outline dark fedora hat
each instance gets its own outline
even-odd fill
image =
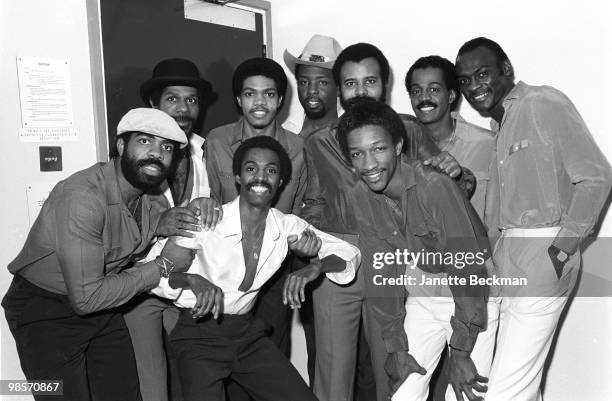
[[[211,83],[201,78],[197,66],[189,60],[177,58],[163,60],[158,63],[153,70],[152,78],[143,83],[140,88],[140,95],[144,102],[148,105],[151,94],[154,90],[168,86],[188,86],[197,88],[200,92],[202,97],[206,96],[212,90]]]

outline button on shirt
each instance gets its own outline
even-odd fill
[[[504,114],[500,125],[492,121],[492,129],[497,132],[497,156],[496,165],[498,173],[490,186],[491,207],[492,225],[501,229],[516,228],[533,228],[562,226],[553,244],[569,254],[573,254],[584,237],[590,232],[598,218],[612,183],[612,174],[608,162],[596,144],[576,108],[564,94],[554,88],[546,86],[531,86],[519,81],[503,100]]]
[[[100,163],[79,172],[58,183],[51,192],[34,224],[20,253],[8,266],[11,273],[20,275],[32,283],[46,290],[68,296],[75,313],[84,314],[98,311],[121,305],[137,294],[155,287],[160,280],[159,267],[122,269],[138,255],[147,250],[155,231],[159,217],[167,205],[162,196],[142,195],[141,230],[122,200],[114,165],[120,161],[116,159],[108,163]]]
[[[195,238],[177,237],[177,244],[197,250],[195,261],[187,272],[200,275],[221,288],[224,294],[224,307],[222,313],[229,314],[246,314],[252,309],[258,293],[265,282],[269,280],[280,267],[288,252],[287,236],[292,235],[299,235],[307,228],[313,230],[323,242],[318,255],[321,259],[333,254],[346,261],[346,268],[340,272],[326,273],[327,277],[338,284],[347,284],[354,279],[356,270],[360,262],[360,253],[357,248],[342,240],[315,229],[303,220],[293,215],[285,214],[272,207],[268,213],[255,278],[251,288],[245,292],[238,290],[246,271],[242,243],[242,233],[238,198],[223,206],[224,217],[214,230],[197,232]],[[162,279],[159,286],[151,292],[157,295],[174,300],[177,306],[185,308],[193,308],[197,299],[191,290],[172,289],[168,284],[168,279]]]
[[[236,198],[238,193],[232,168],[233,155],[242,142],[247,139],[244,135],[244,121],[242,117],[237,122],[213,129],[207,137],[204,150],[211,193],[219,202],[226,203]],[[273,138],[279,142],[287,152],[291,160],[292,168],[291,178],[283,187],[277,201],[273,206],[284,213],[290,213],[299,214],[303,197],[306,187],[307,176],[303,153],[303,139],[284,129],[276,122]]]

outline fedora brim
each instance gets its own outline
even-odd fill
[[[298,64],[301,65],[305,65],[319,67],[331,70],[335,61],[321,62],[315,62],[301,59],[292,55],[286,49],[283,54],[283,58],[286,65],[294,75],[295,73],[295,68]]]
[[[143,101],[149,107],[149,100],[152,93],[155,89],[171,86],[186,86],[198,88],[202,97],[206,96],[213,90],[210,82],[203,79],[182,77],[180,76],[167,76],[165,77],[159,77],[150,79],[142,84],[140,88],[140,94]]]

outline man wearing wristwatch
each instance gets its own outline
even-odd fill
[[[580,263],[580,244],[596,223],[611,186],[612,174],[607,160],[597,146],[576,108],[562,92],[547,86],[531,86],[522,82],[514,83],[514,71],[507,55],[497,43],[487,38],[479,37],[467,42],[460,48],[455,65],[460,90],[472,107],[483,115],[493,118],[491,124],[497,138],[496,145],[497,155],[487,197],[487,224],[490,230],[501,230],[501,237],[495,247],[494,263],[502,276],[527,278],[528,285],[516,288],[503,288],[496,352],[491,370],[487,399],[498,401],[513,400],[534,401],[538,398],[543,369],[559,318],[575,285]]]
[[[187,138],[173,118],[158,110],[143,108],[129,111],[120,121],[117,128],[117,157],[107,163],[100,163],[74,174],[56,185],[45,202],[20,253],[7,267],[16,276],[2,302],[11,331],[15,339],[22,368],[29,380],[63,379],[63,396],[57,396],[57,400],[140,400],[132,342],[122,315],[116,308],[138,294],[156,287],[168,270],[185,271],[191,264],[193,253],[170,243],[163,248],[159,259],[134,267],[133,262],[149,248],[153,237],[159,233],[158,226],[167,204],[159,194],[159,187],[174,167],[179,150],[187,145]]]

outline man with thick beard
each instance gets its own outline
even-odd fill
[[[57,400],[139,400],[138,380],[130,336],[122,316],[115,308],[138,294],[155,288],[163,277],[174,271],[185,271],[191,264],[193,253],[169,242],[155,260],[131,268],[132,261],[146,251],[155,235],[169,233],[157,228],[166,204],[158,193],[160,185],[173,170],[179,149],[187,145],[185,134],[171,117],[161,111],[152,109],[133,109],[122,118],[117,128],[117,157],[107,163],[100,163],[74,174],[56,185],[45,202],[20,254],[9,264],[8,270],[16,276],[2,302],[10,329],[15,339],[23,371],[29,380],[63,380],[63,397],[57,396]]]

